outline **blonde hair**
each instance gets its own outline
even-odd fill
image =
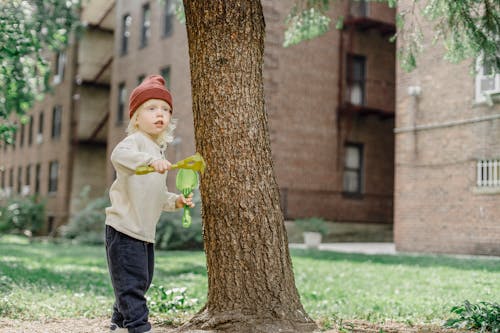
[[[171,143],[174,139],[174,135],[173,133],[177,125],[177,119],[171,118],[168,125],[164,131],[159,135],[156,141],[161,146]],[[130,135],[140,130],[136,125],[137,119],[140,111],[141,113],[143,108],[139,107],[130,120],[126,130],[126,134]]]

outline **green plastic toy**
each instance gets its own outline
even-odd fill
[[[201,154],[197,153],[184,159],[170,166],[173,169],[177,168],[182,169],[190,169],[201,172],[203,175],[205,168],[205,162]],[[155,171],[153,167],[149,166],[141,166],[136,169],[135,173],[138,175],[142,175],[150,173]]]
[[[176,186],[179,191],[187,198],[198,185],[198,174],[194,170],[190,169],[180,169],[177,174],[176,179]],[[185,205],[183,214],[182,223],[183,227],[187,228],[191,225],[192,221],[190,210],[189,206]]]

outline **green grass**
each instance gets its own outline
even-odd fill
[[[409,324],[441,322],[450,317],[451,307],[467,299],[473,303],[480,301],[494,302],[500,300],[500,259],[458,258],[442,256],[368,255],[298,250],[292,250],[292,257],[297,287],[306,311],[325,326],[339,319],[362,319],[376,322],[390,320]],[[88,317],[101,317],[109,315],[113,297],[106,264],[104,248],[66,244],[30,243],[20,238],[0,236],[0,316],[28,320],[49,318]],[[157,251],[154,284],[168,289],[183,287],[187,288],[186,297],[198,299],[197,306],[186,313],[182,312],[168,316],[173,322],[180,321],[195,313],[206,301],[207,283],[204,254],[200,252],[169,252]]]

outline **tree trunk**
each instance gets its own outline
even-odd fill
[[[196,148],[204,157],[207,163],[207,169],[201,180],[200,188],[203,200],[202,212],[204,228],[204,237],[208,274],[208,301],[204,308],[179,330],[184,331],[194,329],[240,332],[311,332],[317,327],[303,309],[295,285],[283,216],[280,207],[278,187],[274,175],[264,100],[262,72],[265,26],[261,2],[256,0],[237,0],[233,1],[213,0],[184,0],[190,59]]]

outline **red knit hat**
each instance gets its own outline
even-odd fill
[[[163,100],[169,104],[173,111],[172,97],[169,91],[165,87],[165,81],[162,76],[158,75],[150,75],[139,85],[133,90],[130,96],[129,101],[129,117],[131,118],[139,106],[145,102],[150,99],[158,99]]]

